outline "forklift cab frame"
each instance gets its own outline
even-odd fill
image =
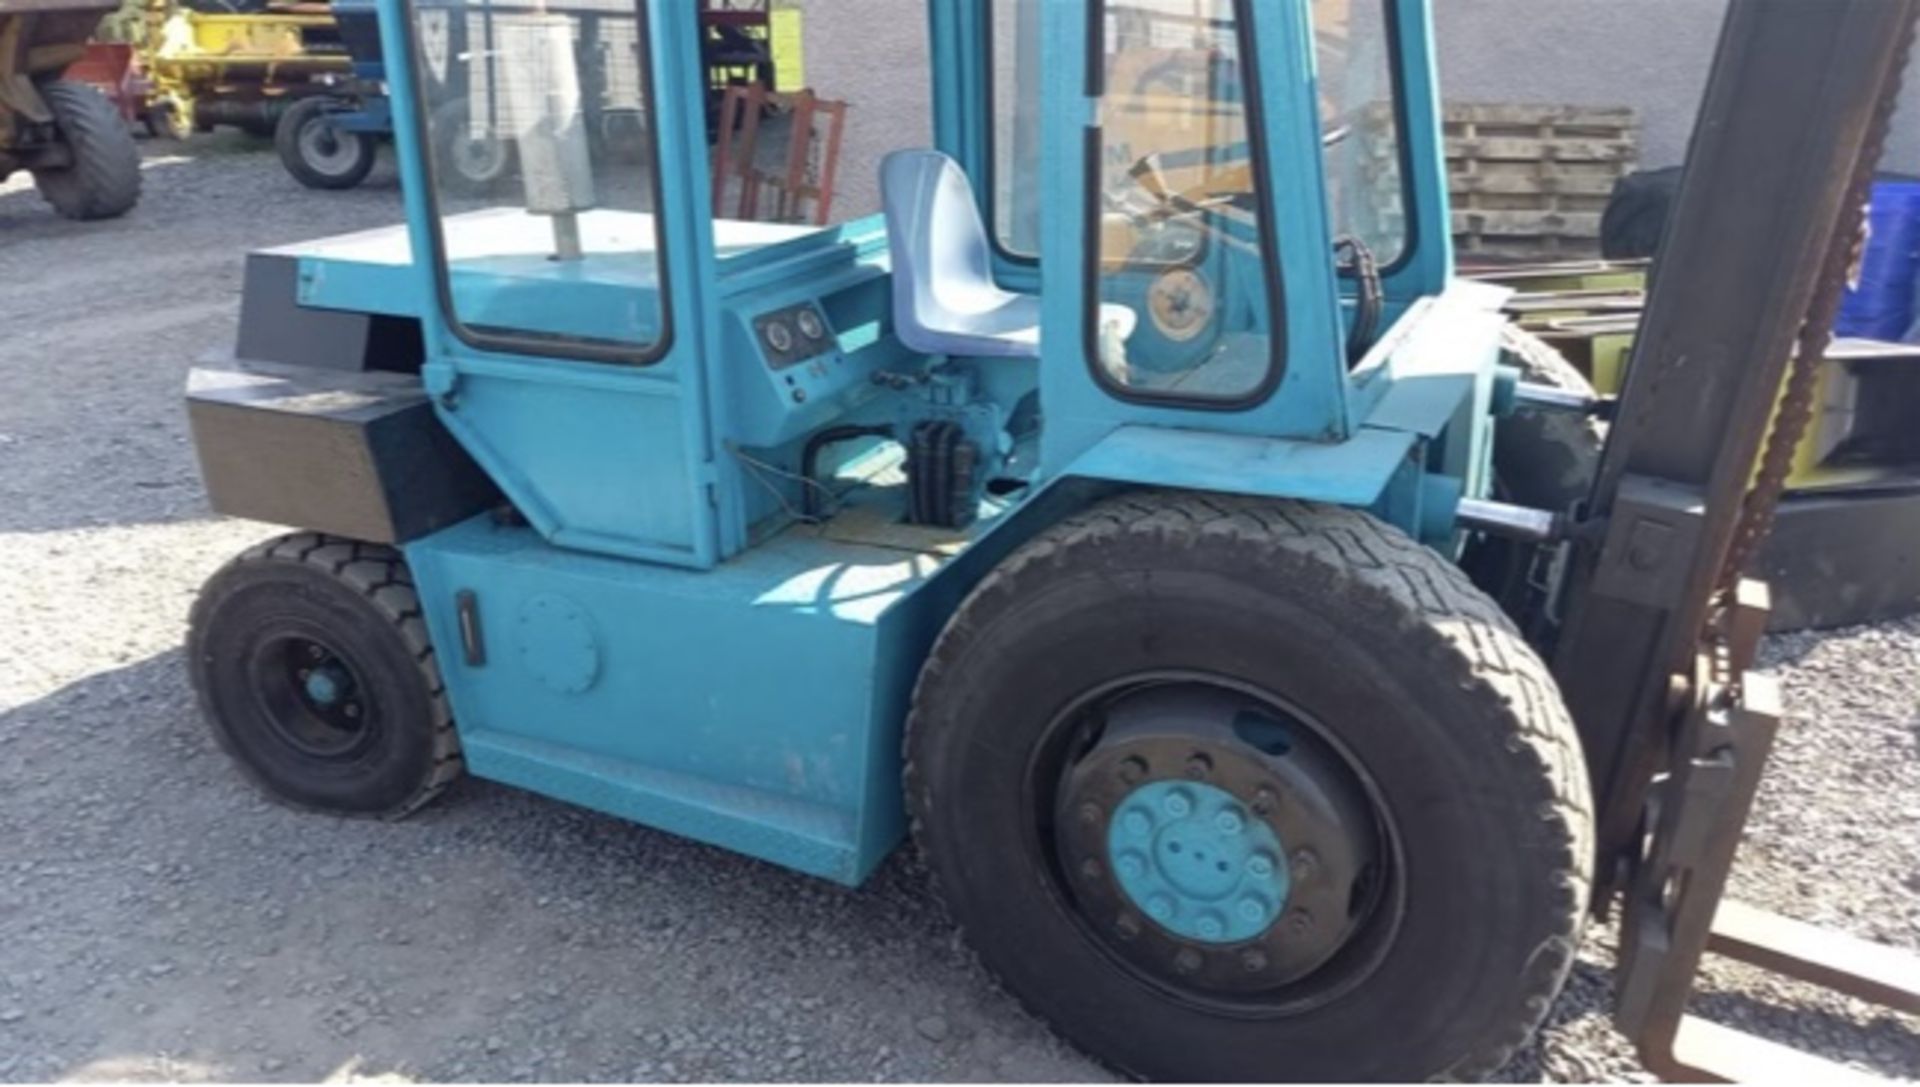
[[[1174,486],[1231,486],[1373,508],[1430,542],[1450,537],[1453,497],[1485,490],[1485,448],[1459,423],[1491,401],[1493,342],[1485,304],[1439,305],[1451,271],[1428,17],[1419,0],[1379,0],[1372,29],[1391,56],[1400,215],[1406,237],[1377,279],[1380,335],[1351,367],[1346,346],[1362,283],[1338,281],[1323,161],[1378,136],[1348,127],[1325,140],[1308,7],[1210,1],[1214,108],[1240,129],[1239,163],[1214,162],[1202,171],[1250,175],[1242,191],[1209,195],[1218,207],[1167,218],[1229,223],[1211,231],[1242,271],[1232,288],[1165,264],[1116,273],[1113,290],[1093,272],[1128,256],[1104,252],[1095,170],[1106,170],[1089,113],[1109,58],[1090,28],[1148,14],[1153,5],[933,3],[929,7],[935,145],[972,179],[983,219],[995,221],[994,190],[1025,191],[1036,178],[1001,176],[1012,156],[995,160],[995,19],[1046,56],[1080,61],[1050,65],[1017,108],[1038,110],[1040,207],[1087,212],[1041,215],[1037,260],[1012,257],[996,239],[991,266],[997,288],[1041,295],[1038,369],[980,375],[999,420],[961,420],[971,439],[989,446],[1035,382],[1046,427],[1002,486],[1089,477]],[[816,487],[785,480],[807,435],[833,425],[871,426],[877,386],[808,364],[739,365],[764,352],[765,310],[808,313],[836,337],[829,364],[874,375],[909,364],[873,306],[887,264],[882,216],[817,231],[717,222],[712,218],[694,12],[673,4],[643,4],[629,79],[648,92],[632,130],[645,145],[625,163],[593,143],[591,178],[573,178],[584,200],[660,208],[651,239],[610,242],[651,256],[587,252],[582,261],[549,261],[532,249],[517,256],[534,272],[518,310],[500,281],[446,271],[448,249],[504,227],[452,214],[459,201],[429,155],[444,95],[470,93],[446,73],[446,26],[494,9],[384,0],[385,54],[404,59],[392,81],[414,251],[434,257],[415,264],[413,289],[425,298],[426,380],[446,423],[536,528],[559,546],[703,569],[741,552]],[[1157,323],[1144,294],[1201,292],[1222,318],[1234,308],[1228,290],[1265,296],[1238,302],[1240,330],[1268,353],[1262,377],[1222,398],[1121,388],[1087,358],[1099,350],[1092,295],[1129,292],[1145,338]],[[1389,398],[1400,372],[1424,369],[1407,341],[1439,316],[1482,322],[1447,388]],[[789,277],[804,266],[844,287],[814,309]],[[1365,464],[1329,474],[1317,460],[1358,440]],[[584,62],[577,97],[607,97]],[[1088,276],[1055,275],[1038,291],[1040,267],[1087,269]],[[618,5],[595,2],[580,10],[604,23]],[[1408,468],[1415,443],[1445,450]],[[516,225],[536,247],[542,230],[524,219]],[[1164,191],[1149,216],[1184,198]]]
[[[188,397],[208,491],[219,511],[307,529],[243,556],[207,584],[191,625],[189,663],[217,734],[271,793],[319,810],[405,815],[465,771],[850,885],[864,881],[914,827],[952,908],[1000,975],[1089,1048],[1131,1071],[1187,1078],[1473,1075],[1499,1066],[1566,976],[1590,885],[1586,771],[1546,667],[1456,563],[1468,539],[1465,501],[1489,493],[1493,419],[1515,399],[1500,366],[1502,291],[1453,281],[1428,12],[1424,0],[929,1],[934,148],[899,148],[882,166],[885,213],[823,229],[713,219],[696,6],[674,0],[541,0],[521,5],[379,0],[408,225],[254,254],[233,364],[196,370]],[[510,141],[518,185],[476,196],[439,175],[435,146]],[[1376,1045],[1381,1022],[1403,1028],[1399,1047]]]
[[[1474,1078],[1492,1073],[1540,1022],[1571,968],[1588,906],[1625,896],[1620,1016],[1655,1066],[1686,1065],[1683,1009],[1774,727],[1766,685],[1744,676],[1765,617],[1741,566],[1767,515],[1841,290],[1920,0],[1733,4],[1633,372],[1571,530],[1562,503],[1488,504],[1493,422],[1521,404],[1597,414],[1598,399],[1522,389],[1502,366],[1501,291],[1452,281],[1430,32],[1423,0],[1067,0],[1017,7],[930,0],[936,149],[900,150],[882,166],[887,213],[823,230],[712,220],[696,8],[682,0],[542,0],[516,7],[379,0],[409,225],[253,254],[234,359],[194,369],[188,404],[208,492],[219,512],[296,526],[210,578],[190,617],[188,666],[214,735],[269,794],[308,809],[397,818],[469,772],[852,885],[913,831],[944,899],[991,970],[1068,1035],[1127,1072],[1173,1078]],[[1551,547],[1550,600],[1495,601],[1458,559],[1493,528]],[[515,193],[458,194],[437,175],[429,148],[446,135],[510,139],[523,176]],[[1389,45],[1397,108],[1348,114],[1328,72],[1367,39]],[[1037,123],[1001,128],[1003,22],[1015,56],[1043,57]],[[1841,976],[1818,948],[1747,932],[1738,954],[1822,981]],[[1329,185],[1328,158],[1376,149],[1383,124],[1399,134],[1363,186]],[[1503,612],[1558,628],[1556,675]],[[1522,548],[1496,574],[1534,590],[1535,552]]]

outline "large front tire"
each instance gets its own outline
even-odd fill
[[[188,666],[202,711],[219,744],[269,797],[296,808],[357,817],[401,818],[429,802],[464,770],[457,734],[410,574],[401,556],[389,547],[300,532],[269,541],[235,559],[208,580],[189,618]]]
[[[1542,1022],[1574,959],[1590,887],[1591,811],[1579,745],[1550,675],[1494,605],[1437,555],[1363,513],[1307,505],[1178,494],[1148,494],[1109,501],[1046,532],[1015,553],[966,600],[938,641],[915,693],[907,741],[906,792],[917,839],[951,912],[990,969],[1023,1001],[1096,1056],[1131,1074],[1167,1080],[1335,1080],[1486,1076]],[[1146,859],[1125,835],[1172,852]]]
[[[39,87],[70,157],[68,165],[35,171],[34,178],[42,197],[63,217],[84,221],[107,219],[123,215],[137,205],[141,189],[140,155],[133,136],[120,112],[97,89],[82,83],[54,81]]]

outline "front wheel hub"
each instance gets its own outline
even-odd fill
[[[1123,692],[1085,710],[1088,747],[1063,770],[1052,836],[1066,886],[1098,938],[1133,967],[1157,981],[1203,996],[1285,1000],[1284,992],[1331,962],[1381,919],[1382,831],[1365,787],[1347,760],[1300,719],[1258,697],[1206,683],[1169,683]]]
[[[1199,782],[1157,782],[1139,787],[1123,799],[1109,824],[1107,848],[1119,888],[1133,907],[1176,936],[1209,944],[1228,944],[1259,937],[1285,908],[1290,888],[1284,846],[1270,825],[1252,815],[1230,792]]]

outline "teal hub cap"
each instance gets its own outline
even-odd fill
[[[330,705],[340,698],[342,687],[340,679],[331,669],[323,667],[315,669],[308,673],[305,679],[306,694],[313,702],[323,705]]]
[[[1248,940],[1263,934],[1283,912],[1289,893],[1289,876],[1280,839],[1265,822],[1251,815],[1235,797],[1222,789],[1192,781],[1164,781],[1139,786],[1115,810],[1108,828],[1107,843],[1113,873],[1124,894],[1147,918],[1180,937],[1205,943],[1228,944]]]

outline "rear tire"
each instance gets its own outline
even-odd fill
[[[907,737],[906,793],[916,836],[944,900],[984,962],[1023,1001],[1089,1052],[1130,1074],[1158,1079],[1352,1081],[1482,1077],[1498,1068],[1543,1020],[1575,957],[1590,887],[1591,813],[1579,744],[1550,674],[1494,606],[1438,555],[1361,512],[1280,502],[1159,492],[1111,500],[1044,533],[1016,552],[965,601],[937,642],[916,689]],[[1118,828],[1125,801],[1109,820],[1077,794],[1049,795],[1049,782],[1069,783],[1115,739],[1137,743],[1139,723],[1083,714],[1089,695],[1129,683],[1161,703],[1147,742],[1203,745],[1211,753],[1115,763],[1136,789],[1204,786],[1203,796],[1244,787],[1224,772],[1230,762],[1283,775],[1301,751],[1314,751],[1322,772],[1339,755],[1373,808],[1380,869],[1344,888],[1348,910],[1312,913],[1295,929],[1295,899],[1282,895],[1278,937],[1231,932],[1188,943],[1130,906],[1125,873],[1138,871],[1138,853],[1116,853],[1113,865],[1064,860],[1075,822]],[[1269,968],[1269,953],[1346,925],[1345,943],[1272,989],[1245,980]],[[1227,693],[1195,695],[1196,723],[1225,697],[1273,708],[1229,713],[1225,730],[1186,725],[1164,700],[1194,684]],[[1299,786],[1249,808],[1271,830],[1333,793]],[[1281,847],[1297,890],[1334,865]],[[1261,739],[1270,716],[1288,739]],[[1169,916],[1158,900],[1144,913]]]
[[[69,166],[36,171],[33,178],[44,199],[63,217],[84,222],[122,216],[138,203],[141,189],[140,153],[127,124],[113,104],[93,86],[56,80],[38,88],[72,157]]]
[[[445,102],[436,109],[430,121],[431,142],[437,181],[443,192],[472,197],[489,196],[500,187],[512,170],[515,159],[512,145],[495,134],[473,137],[467,100],[461,98]]]
[[[356,817],[400,818],[426,804],[462,773],[463,765],[457,735],[411,577],[399,553],[387,547],[301,532],[270,541],[247,552],[216,573],[204,587],[189,616],[188,667],[202,710],[219,744],[269,797],[296,808]]]
[[[335,106],[325,98],[315,97],[298,101],[284,113],[273,134],[276,151],[289,174],[306,187],[326,191],[351,189],[362,183],[374,167],[377,156],[377,141],[372,134],[342,130],[333,117]]]
[[[1605,439],[1604,425],[1593,417],[1564,412],[1523,410],[1497,422],[1494,445],[1495,489],[1502,500],[1535,509],[1567,514],[1588,498],[1594,483]],[[1557,635],[1558,619],[1544,586],[1558,582],[1541,574],[1560,556],[1560,544],[1536,544],[1484,534],[1472,541],[1461,564],[1480,588],[1499,602],[1536,647],[1551,647]],[[1509,323],[1502,332],[1502,362],[1519,370],[1526,381],[1590,397],[1596,394],[1589,380],[1556,349],[1530,332]]]

